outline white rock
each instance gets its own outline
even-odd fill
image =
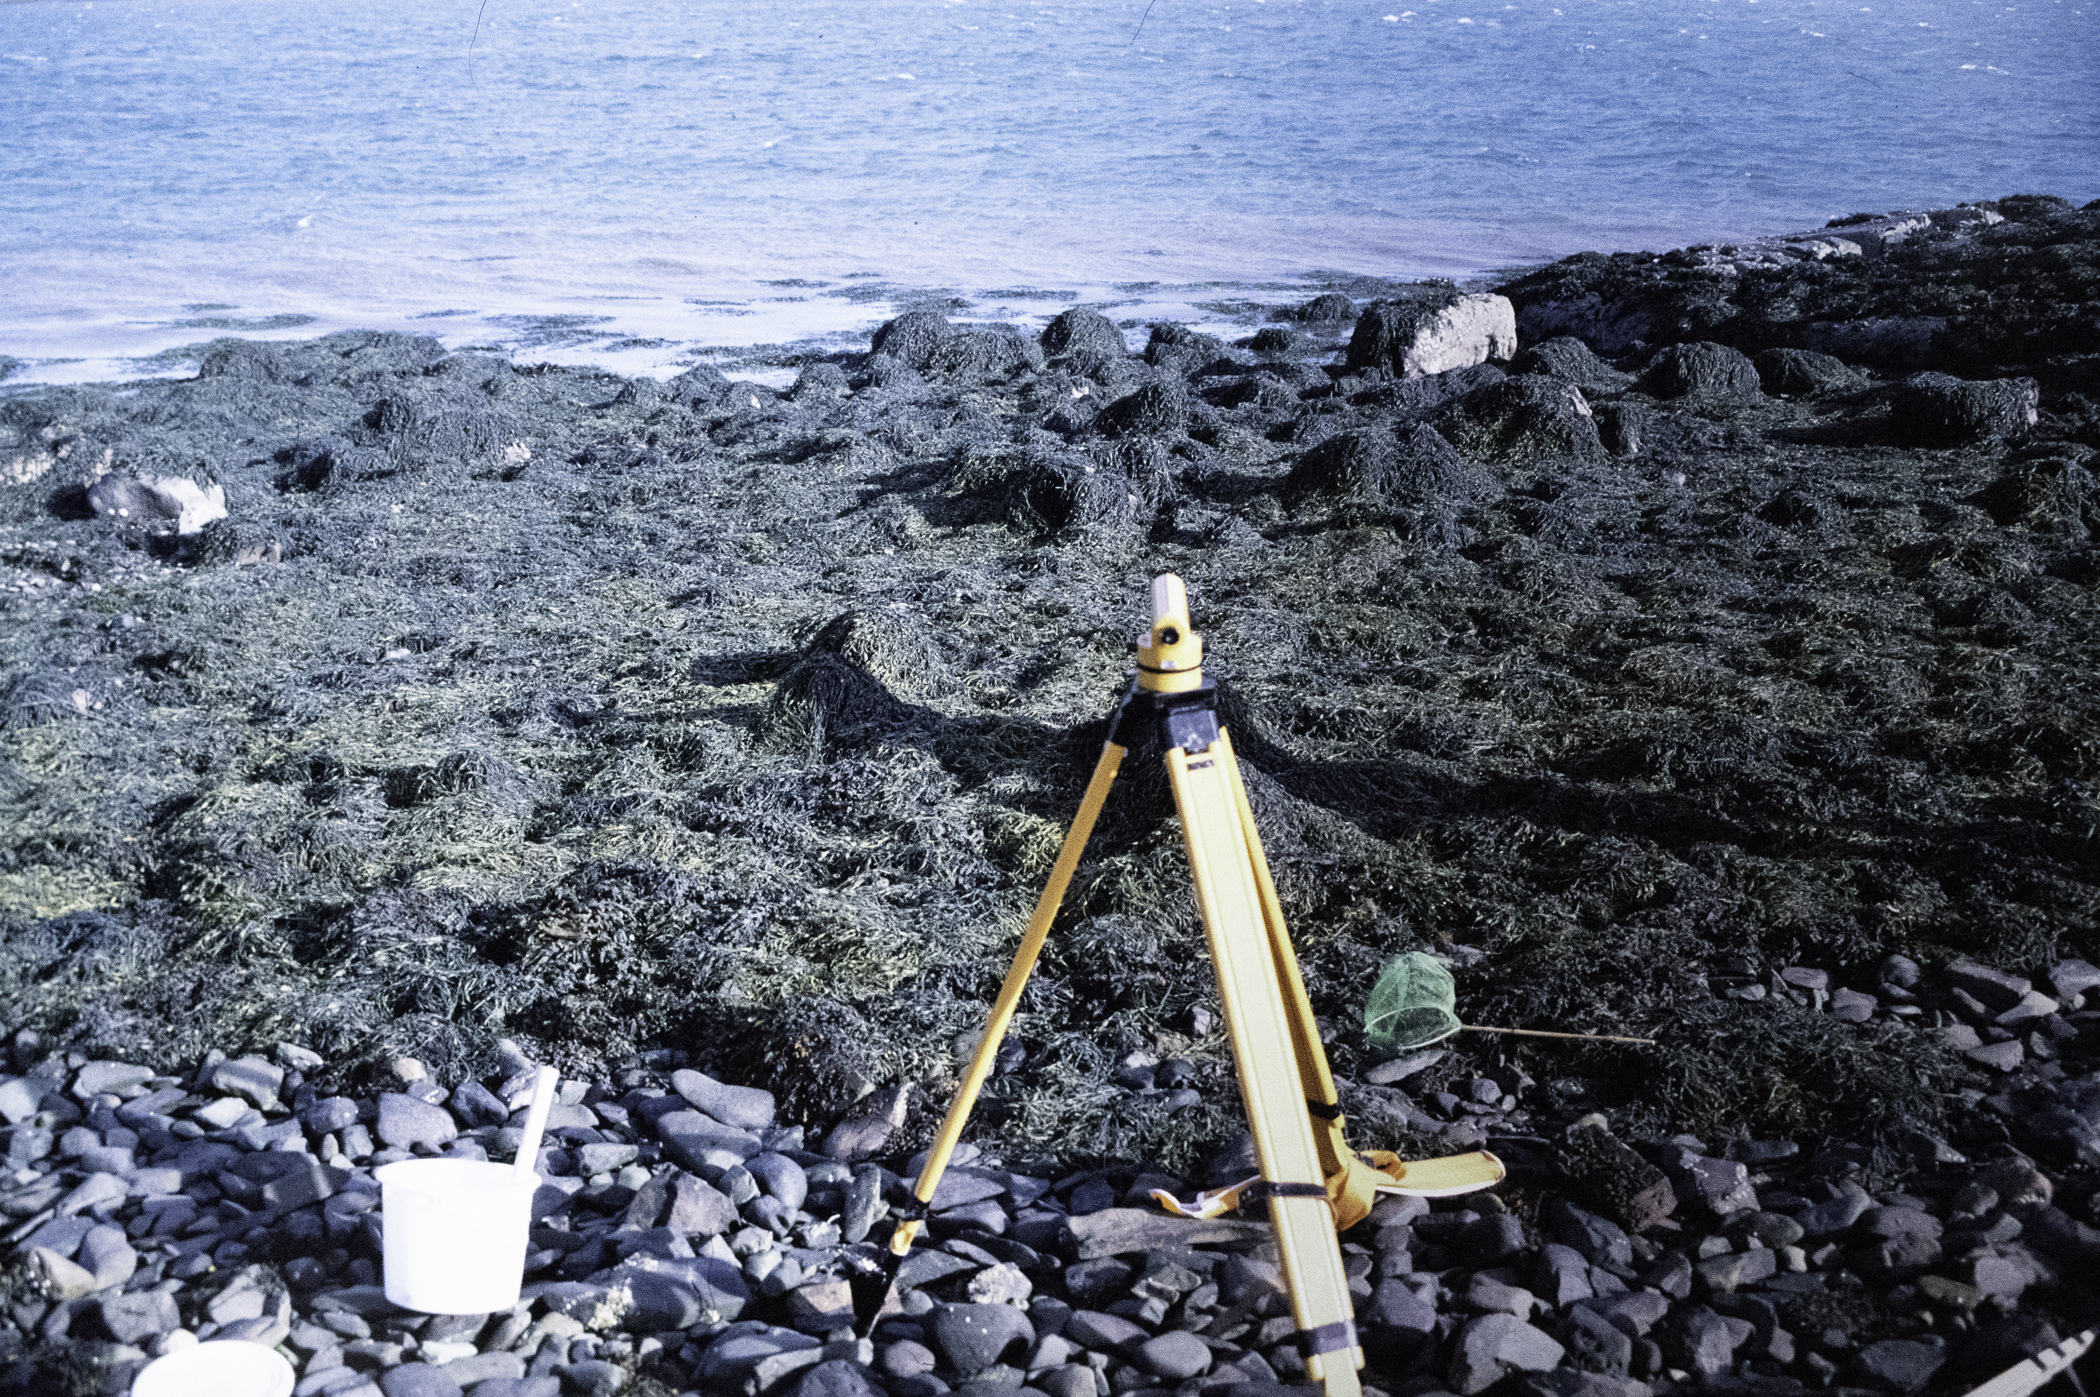
[[[1517,351],[1517,331],[1514,307],[1506,297],[1492,294],[1468,294],[1423,323],[1402,356],[1403,377],[1425,376],[1482,363],[1490,359],[1510,359]]]
[[[206,490],[188,478],[176,476],[145,483],[146,487],[158,498],[165,512],[176,517],[178,534],[195,533],[214,520],[227,518],[223,487],[215,482]]]

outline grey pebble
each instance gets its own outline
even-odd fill
[[[380,1376],[379,1383],[385,1397],[460,1397],[463,1391],[461,1383],[445,1370],[422,1363],[412,1363],[391,1369]]]
[[[1200,1337],[1177,1329],[1143,1342],[1132,1355],[1132,1363],[1150,1373],[1171,1382],[1179,1382],[1199,1376],[1208,1371],[1211,1365],[1211,1350]]]
[[[418,1144],[434,1147],[445,1145],[458,1136],[458,1126],[448,1111],[403,1093],[388,1093],[380,1096],[377,1103],[377,1133],[381,1142],[394,1149],[409,1149]]]

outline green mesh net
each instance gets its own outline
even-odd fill
[[[1431,1044],[1455,1034],[1462,1027],[1455,1013],[1455,984],[1447,967],[1425,953],[1410,952],[1388,960],[1372,990],[1365,1009],[1365,1033],[1372,1047],[1399,1053]]]

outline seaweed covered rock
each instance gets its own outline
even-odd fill
[[[1190,420],[1191,398],[1187,388],[1175,380],[1163,380],[1142,387],[1109,403],[1093,419],[1093,427],[1104,436],[1119,437],[1135,435],[1176,436],[1186,432]]]
[[[385,452],[401,465],[435,465],[441,462],[472,462],[493,456],[530,435],[520,419],[479,392],[463,387],[436,394],[397,391],[379,400],[362,419],[365,442]]]
[[[1124,449],[1126,443],[1116,443],[1107,450],[1031,452],[1005,486],[1007,520],[1037,533],[1054,533],[1062,529],[1150,521],[1173,495],[1173,479],[1167,454],[1141,437],[1128,443],[1140,449]]]
[[[855,610],[837,616],[811,632],[800,648],[803,659],[820,654],[836,656],[854,665],[896,695],[917,699],[946,690],[950,665],[924,619],[912,612],[895,610],[867,611]]]
[[[1352,404],[1409,413],[1421,413],[1465,397],[1489,385],[1501,383],[1508,375],[1495,365],[1483,363],[1424,376],[1381,383],[1352,397]]]
[[[1965,381],[1943,373],[1916,373],[1897,386],[1890,399],[1892,433],[1901,444],[1925,447],[1954,447],[1980,442],[2016,440],[2026,435],[2038,420],[2038,387],[2032,378]]]
[[[221,343],[206,353],[199,366],[198,376],[205,379],[218,378],[248,379],[274,383],[286,380],[295,374],[283,352],[276,346],[266,342],[234,340]]]
[[[820,361],[803,367],[788,391],[788,397],[798,403],[821,403],[844,396],[851,390],[844,370],[839,365],[826,361]]]
[[[1518,374],[1541,374],[1570,382],[1588,394],[1607,394],[1622,391],[1633,382],[1633,376],[1614,369],[1596,356],[1584,342],[1571,336],[1559,336],[1524,349],[1511,361],[1510,372]]]
[[[1394,427],[1383,424],[1344,432],[1308,449],[1286,478],[1283,488],[1284,498],[1296,502],[1318,495],[1357,509],[1374,512],[1446,505],[1464,500],[1468,489],[1465,461],[1436,430],[1420,422]]]
[[[906,312],[885,323],[874,332],[871,341],[871,352],[889,355],[916,370],[925,371],[930,365],[936,348],[955,331],[946,318],[937,312],[920,310]]]
[[[1333,324],[1347,322],[1357,315],[1356,307],[1349,297],[1337,292],[1327,292],[1314,297],[1298,306],[1283,309],[1275,313],[1277,318],[1309,324]]]
[[[1129,352],[1121,331],[1107,316],[1083,307],[1074,307],[1059,314],[1047,324],[1041,334],[1041,345],[1046,354],[1054,356],[1085,352],[1119,356]]]
[[[1830,231],[1664,253],[1579,254],[1515,279],[1499,288],[1513,300],[1526,341],[1572,333],[1606,354],[1691,340],[1724,343],[1747,353],[1785,347],[1815,350],[1888,371],[1939,370],[1975,378],[2024,373],[2069,387],[2091,371],[2082,365],[2100,350],[2100,322],[2091,314],[2100,284],[2100,209],[2063,207],[2022,197],[1928,212],[1857,216]]]
[[[207,524],[198,532],[191,549],[191,559],[201,564],[229,564],[239,567],[273,564],[282,561],[285,547],[282,535],[269,525],[246,520],[220,518]]]
[[[974,329],[952,334],[943,339],[933,348],[923,367],[930,377],[952,384],[962,385],[1006,380],[1040,365],[1041,351],[1012,333],[998,330]]]
[[[1702,341],[1666,346],[1647,364],[1636,384],[1642,391],[1660,399],[1687,399],[1703,403],[1750,402],[1762,396],[1763,387],[1759,372],[1750,359],[1739,351],[1723,345]]]
[[[1478,389],[1438,412],[1433,425],[1466,457],[1486,463],[1511,464],[1565,457],[1596,458],[1604,455],[1593,413],[1581,391],[1571,384],[1541,375],[1516,375]]]
[[[1153,326],[1143,357],[1150,364],[1164,373],[1185,377],[1222,356],[1225,348],[1221,339],[1180,324],[1162,323]]]
[[[1511,302],[1497,294],[1461,294],[1451,291],[1427,294],[1418,299],[1375,302],[1360,315],[1348,347],[1346,365],[1353,371],[1379,369],[1398,377],[1415,377],[1512,357],[1517,351],[1517,329]]]
[[[2090,470],[2091,456],[2076,449],[2058,449],[2014,461],[1974,498],[2000,526],[2023,525],[2036,531],[2071,535],[2100,534],[2100,483]]]
[[[908,394],[911,390],[924,387],[926,380],[918,370],[904,360],[892,354],[879,352],[868,355],[862,362],[861,372],[868,386],[891,392]]]
[[[709,365],[697,365],[665,381],[662,387],[663,396],[670,401],[689,408],[707,406],[720,402],[731,392],[730,382],[719,370]]]
[[[1753,359],[1764,393],[1776,397],[1799,397],[1860,386],[1866,381],[1866,375],[1834,356],[1803,349],[1782,347],[1762,351]]]
[[[785,749],[820,748],[829,743],[858,744],[912,721],[911,697],[921,697],[944,682],[948,664],[918,618],[898,612],[864,613],[848,612],[810,631],[780,680],[764,716],[763,729],[774,746]]]

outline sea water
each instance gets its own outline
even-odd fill
[[[1042,5],[993,0],[99,0],[0,4],[0,353],[16,357],[15,384],[185,372],[212,336],[301,337],[349,327],[406,328],[523,355],[667,374],[723,345],[853,346],[900,305],[937,304],[957,318],[1034,325],[1076,303],[1124,318],[1231,323],[1329,284],[1375,291],[1379,278],[1477,277],[1585,249],[1658,248],[1816,227],[1832,216],[2026,192],[2100,195],[2100,0],[1558,0],[1098,0]]]

